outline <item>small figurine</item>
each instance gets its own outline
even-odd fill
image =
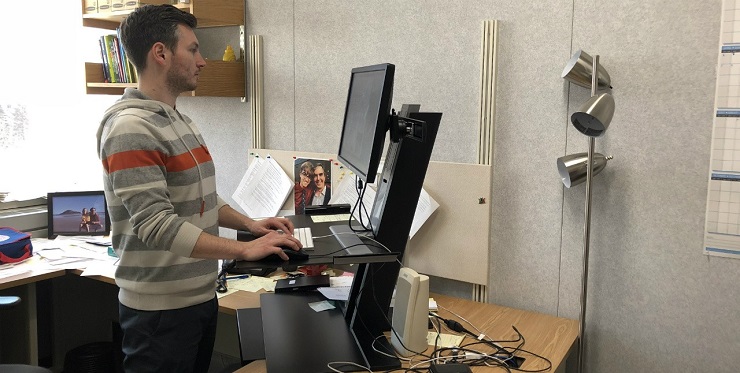
[[[226,49],[222,58],[223,61],[236,61],[236,59],[234,51],[231,46],[232,45],[227,45]]]

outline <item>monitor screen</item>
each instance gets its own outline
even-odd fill
[[[49,239],[59,235],[78,235],[82,236],[93,235],[107,235],[110,231],[110,224],[105,197],[103,191],[86,191],[84,192],[66,192],[48,193],[47,199],[48,231]]]
[[[339,160],[365,182],[370,183],[374,182],[382,154],[391,108],[394,74],[395,66],[391,64],[381,64],[352,69],[349,89],[338,155]]]

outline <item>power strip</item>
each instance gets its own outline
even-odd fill
[[[458,363],[436,364],[432,363],[430,368],[430,372],[435,373],[472,373],[471,369],[467,365]]]

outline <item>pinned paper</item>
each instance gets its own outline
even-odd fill
[[[314,311],[319,312],[332,309],[336,308],[329,302],[327,301],[318,301],[320,302],[315,302],[309,303],[309,305]]]

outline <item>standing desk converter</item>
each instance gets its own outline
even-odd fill
[[[381,356],[366,356],[374,353],[362,349],[350,327],[349,323],[350,311],[346,317],[345,310],[338,308],[317,312],[310,307],[311,303],[324,301],[324,297],[318,293],[300,293],[262,294],[260,298],[261,308],[261,320],[264,339],[264,356],[267,362],[267,369],[272,372],[327,372],[327,363],[341,361],[366,365],[369,358],[375,365],[386,366],[400,366],[398,359]],[[297,215],[286,217],[291,220],[296,228],[311,227],[312,236],[324,238],[314,238],[314,248],[307,250],[310,256],[307,260],[238,262],[235,268],[243,269],[259,268],[269,266],[332,264],[332,265],[395,262],[398,254],[389,252],[378,244],[368,240],[363,240],[370,252],[361,254],[349,254],[331,233],[330,227],[336,225],[347,225],[348,221],[315,222],[313,215]],[[259,322],[254,312],[237,312],[239,326],[240,341],[253,340],[242,329],[242,325]],[[259,352],[249,348],[242,343],[241,348],[243,354],[242,358],[246,360],[259,356]],[[238,232],[238,239],[244,241],[254,239],[246,232]],[[353,286],[353,294],[356,286],[361,286],[355,282]]]

